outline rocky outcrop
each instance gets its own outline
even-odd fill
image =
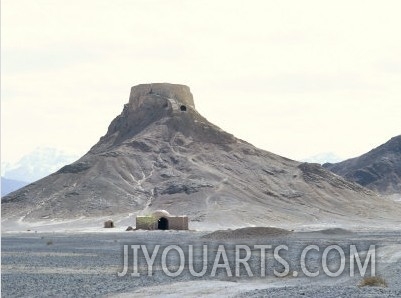
[[[391,139],[384,144],[358,157],[350,159],[334,164],[327,163],[322,166],[333,172],[349,180],[382,194],[401,194],[401,134]]]
[[[122,143],[134,145],[153,146],[154,141],[139,137],[149,129],[153,130],[151,134],[162,140],[167,141],[171,139],[173,134],[179,132],[184,138],[177,136],[175,142],[186,142],[188,137],[197,142],[224,144],[236,142],[235,138],[209,122],[196,111],[192,95],[188,86],[163,83],[157,83],[153,84],[144,84],[132,87],[130,95],[129,103],[125,105],[121,114],[110,123],[107,134],[91,149],[91,153],[98,153],[113,150]]]

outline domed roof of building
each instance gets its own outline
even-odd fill
[[[171,216],[170,213],[165,210],[157,210],[153,212],[152,215],[152,216],[159,217],[169,217]]]

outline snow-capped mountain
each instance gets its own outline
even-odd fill
[[[24,156],[16,163],[2,162],[2,176],[7,179],[30,182],[34,182],[58,170],[62,167],[78,159],[76,155],[69,154],[55,148],[43,147],[39,147],[28,154]]]

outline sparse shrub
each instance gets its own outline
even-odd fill
[[[387,287],[388,285],[385,279],[381,277],[377,276],[370,276],[368,277],[364,277],[364,279],[360,282],[358,286],[361,287],[367,286],[380,287]]]
[[[153,229],[157,222],[158,218],[154,216],[150,215],[146,215],[146,216],[137,217],[137,226],[136,228],[140,227],[148,229]]]
[[[45,243],[48,245],[52,245],[53,243],[54,242],[50,240]]]

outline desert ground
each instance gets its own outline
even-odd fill
[[[2,280],[1,291],[3,297],[151,297],[290,297],[401,297],[401,231],[399,227],[376,230],[372,229],[349,230],[340,228],[328,228],[316,231],[316,227],[304,228],[294,231],[275,228],[252,228],[217,231],[196,230],[184,231],[126,231],[122,228],[106,229],[101,228],[78,232],[71,231],[57,232],[28,230],[22,231],[9,231],[2,234]],[[184,269],[178,276],[168,277],[163,269],[160,253],[156,257],[151,276],[148,276],[149,271],[143,254],[139,251],[136,267],[139,276],[132,276],[134,260],[132,250],[128,249],[128,273],[124,276],[118,276],[118,272],[123,272],[124,262],[124,245],[146,245],[150,252],[157,245],[161,245],[160,251],[171,245],[178,245],[184,250],[185,260],[189,259],[187,249],[190,244],[194,246],[193,266],[199,273],[203,264],[203,245],[207,245],[207,270],[203,276],[198,277],[190,275],[189,262],[185,261]],[[368,251],[371,245],[375,245],[375,273],[386,281],[387,286],[360,286],[363,279],[357,270],[354,277],[350,277],[350,245],[355,245],[363,261],[364,252]],[[324,249],[331,245],[337,245],[343,249],[345,256],[344,270],[338,277],[328,277],[322,270],[322,254]],[[250,268],[254,276],[250,277],[244,266],[240,266],[240,271],[236,275],[235,268],[235,245],[247,245],[252,251],[249,261]],[[217,268],[215,276],[211,275],[219,245],[224,245],[231,271],[233,276],[229,276],[225,268]],[[301,267],[300,260],[301,252],[309,245],[317,245],[321,250],[310,250],[305,260],[308,270],[322,273],[315,277],[307,277]],[[280,254],[289,266],[288,274],[283,277],[275,277],[274,270],[281,274],[285,268],[272,255],[273,249],[280,245],[286,245],[289,250],[282,250]],[[261,276],[261,253],[253,245],[271,245],[272,249],[266,252],[265,276]],[[167,259],[167,265],[172,273],[178,270],[179,256],[172,250]],[[340,268],[340,256],[335,251],[328,255],[328,264],[333,272]],[[371,275],[371,265],[366,272],[366,276]],[[225,261],[219,259],[218,265]]]

